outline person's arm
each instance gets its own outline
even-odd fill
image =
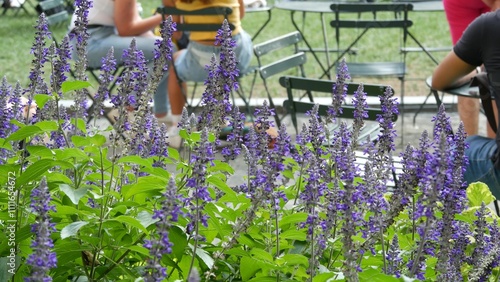
[[[243,18],[245,14],[245,6],[243,0],[238,0],[239,4],[239,7],[240,19],[244,19]]]
[[[152,30],[161,23],[163,17],[159,14],[143,19],[141,18],[137,9],[137,4],[136,0],[118,0],[114,2],[114,7],[115,9],[114,14],[114,18],[115,24],[117,31],[120,36],[138,36],[142,34]]]
[[[452,50],[438,66],[434,71],[432,78],[432,88],[438,90],[442,90],[451,88],[462,85],[470,81],[470,79],[474,76],[476,72],[475,70],[476,66],[471,65],[460,59]]]

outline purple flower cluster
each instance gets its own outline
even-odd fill
[[[46,46],[46,39],[50,38],[51,34],[48,28],[48,23],[44,13],[39,16],[36,27],[35,38],[31,51],[34,57],[32,61],[32,67],[29,75],[30,83],[28,87],[28,95],[29,103],[31,104],[34,94],[45,94],[49,93],[48,88],[44,80],[44,66],[48,59],[48,54],[49,50]]]
[[[228,21],[224,20],[222,27],[217,33],[215,45],[220,45],[219,61],[213,55],[210,65],[207,66],[208,76],[205,82],[206,88],[202,97],[202,101],[203,109],[198,121],[200,128],[208,127],[211,132],[219,132],[221,127],[226,123],[225,117],[231,115],[232,107],[229,99],[232,91],[238,89],[237,79],[239,72],[237,68],[237,62],[234,50],[236,43],[231,36],[231,31]]]
[[[74,4],[76,8],[75,14],[76,18],[74,22],[75,27],[73,29],[71,35],[75,37],[77,41],[76,48],[76,55],[77,59],[75,65],[75,75],[77,79],[84,81],[88,78],[86,74],[87,64],[87,53],[86,51],[90,35],[87,30],[89,9],[93,6],[92,1],[86,0],[76,0]]]
[[[201,133],[201,138],[193,150],[189,164],[192,171],[186,182],[186,186],[190,191],[191,198],[189,200],[188,207],[191,213],[187,216],[191,219],[187,226],[187,232],[197,237],[199,236],[198,231],[198,223],[208,227],[208,216],[203,213],[204,206],[213,200],[208,190],[207,177],[207,170],[209,165],[214,165],[215,146],[214,143],[209,141],[209,133],[207,129],[204,129]]]
[[[363,84],[360,84],[358,88],[354,93],[353,98],[353,105],[355,109],[354,111],[353,132],[352,136],[353,148],[356,148],[358,145],[358,138],[360,130],[364,127],[364,119],[368,118],[368,112],[366,109],[368,106],[366,99],[366,94],[364,90]]]
[[[223,156],[225,161],[233,160],[240,155],[241,151],[241,145],[244,141],[244,132],[245,114],[240,112],[238,107],[233,107],[231,118],[229,121],[228,126],[233,129],[228,135],[226,140],[231,144],[223,148],[221,153]]]
[[[52,278],[48,275],[48,271],[57,266],[57,261],[56,254],[51,250],[54,246],[51,236],[52,232],[56,231],[53,222],[51,224],[49,212],[51,211],[55,212],[55,206],[51,205],[51,198],[49,189],[45,177],[40,182],[39,186],[33,189],[31,196],[32,200],[31,207],[36,216],[36,223],[32,224],[31,231],[35,237],[31,245],[33,252],[27,259],[27,264],[31,266],[31,271],[30,276],[25,278],[26,282],[52,281]]]
[[[180,214],[181,214],[181,206],[183,201],[183,197],[177,193],[177,189],[174,178],[170,178],[166,191],[163,195],[160,208],[154,211],[152,218],[157,221],[156,224],[156,231],[150,240],[146,240],[144,246],[149,249],[150,255],[146,267],[146,272],[145,281],[150,282],[158,282],[162,281],[167,277],[166,268],[162,266],[161,261],[163,255],[171,254],[173,244],[169,239],[169,231],[173,222],[177,222]]]
[[[99,79],[100,79],[99,88],[94,96],[93,107],[93,116],[98,116],[103,114],[104,105],[104,101],[109,98],[109,85],[113,82],[115,78],[113,74],[115,73],[117,63],[114,57],[114,49],[115,48],[111,47],[106,56],[102,58]]]
[[[331,121],[335,121],[338,116],[342,114],[342,105],[344,104],[347,93],[347,88],[346,81],[351,79],[345,59],[342,59],[339,64],[338,71],[336,79],[336,83],[333,85],[332,94],[332,104],[328,110],[328,114]]]

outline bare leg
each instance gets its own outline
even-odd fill
[[[477,135],[478,133],[479,111],[479,99],[469,98],[458,96],[457,104],[459,116],[464,125],[464,129],[468,136]]]
[[[183,81],[182,86],[182,90],[179,84],[178,79],[173,67],[169,67],[168,88],[168,92],[172,115],[181,115],[184,107],[186,103],[185,97],[183,93],[186,93],[187,89],[186,85]],[[179,53],[184,51],[181,51],[174,53],[174,63],[179,54]]]

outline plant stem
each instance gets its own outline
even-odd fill
[[[379,228],[379,232],[381,245],[383,260],[384,273],[388,274],[387,273],[387,267],[386,256],[386,252],[384,242],[384,234],[382,228]],[[380,213],[378,218],[382,218],[382,214],[381,216]]]
[[[97,233],[100,239],[99,242],[99,247],[94,249],[93,258],[91,265],[90,277],[90,281],[94,281],[93,278],[95,274],[95,263],[98,259],[99,252],[97,251],[102,249],[103,236],[101,236],[103,226],[104,214],[107,207],[107,198],[105,195],[104,169],[103,164],[104,164],[103,159],[102,149],[99,150],[100,156],[100,161],[101,165],[100,169],[101,173],[101,195],[104,195],[103,200],[101,206],[99,220],[99,225]],[[113,176],[114,168],[114,162],[111,167],[111,176]],[[111,187],[112,178],[110,180],[110,185]]]
[[[297,203],[297,199],[299,198],[300,188],[300,184],[302,180],[303,172],[304,168],[304,164],[302,164],[301,168],[300,166],[300,171],[298,179],[296,183],[297,191],[294,201],[294,205],[298,204]]]
[[[113,264],[110,266],[96,279],[97,281],[102,279],[103,278],[111,271],[127,256],[130,251],[130,249],[127,249],[117,260],[115,264]],[[139,238],[131,245],[136,245],[143,240],[146,235],[147,234],[143,233],[140,238]]]
[[[412,277],[414,276],[418,266],[418,261],[423,251],[426,240],[426,236],[428,229],[429,225],[429,221],[427,218],[426,223],[423,235],[420,239],[420,242],[418,250],[415,257],[413,259],[413,264],[412,268],[410,272],[410,277]]]
[[[196,201],[196,205],[197,209],[196,208],[195,227],[194,245],[193,248],[193,255],[191,259],[189,270],[187,276],[188,278],[190,275],[194,265],[194,261],[196,257],[196,253],[198,245],[199,237],[199,223],[200,217],[199,219],[200,212],[198,208],[199,208],[199,200],[197,197]]]

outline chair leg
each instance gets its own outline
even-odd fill
[[[423,104],[422,102],[419,107],[415,113],[413,119],[413,126],[415,126],[416,122],[416,118],[417,116],[421,111],[432,94],[432,89],[427,95],[424,101],[423,100]]]

